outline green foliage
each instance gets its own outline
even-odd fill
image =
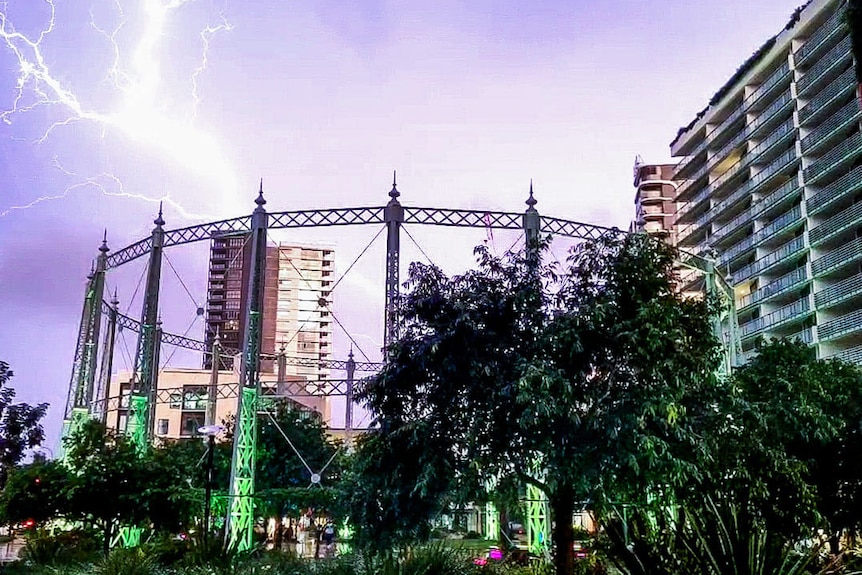
[[[402,543],[420,537],[429,518],[446,506],[447,498],[474,494],[481,486],[481,474],[514,477],[537,484],[548,496],[554,517],[570,518],[576,501],[590,501],[600,508],[612,499],[643,500],[646,485],[661,485],[664,490],[682,489],[698,476],[702,449],[697,424],[721,389],[712,375],[718,362],[718,346],[710,325],[713,301],[685,300],[673,290],[675,250],[648,237],[635,235],[580,244],[563,266],[533,267],[531,260],[512,254],[501,260],[478,247],[479,268],[449,279],[437,268],[414,264],[398,316],[406,323],[402,337],[387,351],[389,360],[382,372],[365,386],[362,393],[380,428],[359,444],[356,465],[361,479],[355,490],[352,517],[360,524],[359,537],[364,542]],[[570,570],[572,533],[567,521],[558,520],[555,535],[559,574]]]
[[[25,544],[19,555],[21,562],[32,568],[47,567],[73,566],[90,562],[98,556],[99,548],[99,541],[91,532],[80,530],[63,531],[53,534],[45,530],[39,529],[27,534]]]
[[[6,524],[22,523],[28,520],[32,520],[39,524],[69,513],[68,490],[71,479],[67,468],[60,462],[37,459],[33,463],[12,469],[0,497],[0,516]]]
[[[9,470],[20,462],[27,450],[39,446],[44,439],[44,431],[40,423],[47,411],[48,403],[43,403],[33,406],[26,403],[13,403],[16,393],[14,389],[8,386],[10,380],[14,374],[6,362],[0,361],[0,487],[4,484]]]
[[[114,549],[95,566],[94,571],[95,575],[159,575],[161,571],[160,566],[155,556],[147,553],[141,548],[128,549],[120,547]]]

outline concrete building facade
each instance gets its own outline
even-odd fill
[[[860,106],[849,32],[844,16],[846,2],[839,0],[813,0],[747,62],[671,144],[672,155],[681,158],[674,177],[678,182],[676,228],[679,248],[697,253],[716,250],[719,269],[733,278],[744,355],[750,355],[759,337],[797,337],[816,346],[819,356],[862,361],[862,172],[862,142]]]
[[[664,235],[671,245],[676,245],[676,191],[678,184],[674,180],[676,164],[646,164],[638,156],[634,166],[633,173],[634,179],[633,184],[636,189],[635,200],[635,219],[633,223],[632,231]]]
[[[272,357],[283,348],[288,357],[319,361],[331,360],[332,322],[330,307],[334,268],[334,249],[283,244],[267,246],[264,280],[263,315],[261,353]],[[209,350],[217,333],[222,345],[226,350],[241,350],[251,259],[247,233],[216,235],[211,241],[206,313],[206,342]],[[288,373],[304,377],[310,381],[328,379],[329,371],[325,365],[302,362],[306,365],[287,364]],[[219,368],[234,369],[234,355],[226,352]],[[273,360],[264,359],[261,368],[263,372],[271,373],[276,369]],[[202,367],[211,368],[211,355],[205,354]]]

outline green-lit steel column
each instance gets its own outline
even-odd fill
[[[549,548],[550,534],[549,507],[546,495],[536,486],[528,483],[526,487],[527,493],[526,501],[527,509],[527,526],[528,542],[531,553],[545,556]],[[532,180],[530,184],[529,196],[525,203],[528,207],[523,216],[523,225],[525,233],[525,246],[527,262],[534,274],[538,273],[541,255],[539,249],[541,226],[541,217],[535,207],[537,202],[533,194]],[[532,471],[536,474],[542,474],[542,469],[537,465]]]
[[[139,451],[143,451],[146,447],[151,430],[148,425],[150,418],[149,412],[152,408],[158,373],[157,357],[158,353],[158,332],[160,279],[164,237],[162,211],[161,204],[158,216],[154,221],[155,227],[152,232],[146,287],[141,318],[141,329],[138,340],[132,386],[132,390],[126,429]]]
[[[63,441],[88,419],[93,396],[98,354],[99,333],[101,325],[101,308],[104,291],[105,276],[108,248],[105,233],[94,268],[88,278],[76,349],[70,381],[62,432],[60,449],[63,450]]]
[[[252,215],[250,244],[252,267],[247,286],[244,326],[244,344],[240,378],[240,391],[237,402],[236,430],[234,436],[227,521],[225,536],[227,547],[240,551],[251,550],[254,520],[254,480],[256,457],[257,415],[259,384],[260,350],[268,216],[264,208],[265,202],[261,183],[258,197],[255,202],[257,206]]]

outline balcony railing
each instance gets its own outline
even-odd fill
[[[845,197],[850,194],[853,194],[862,189],[862,166],[858,166],[852,170],[817,193],[817,194],[807,201],[807,206],[809,215],[815,214],[835,201]]]
[[[831,70],[838,66],[843,65],[847,57],[849,57],[851,50],[851,42],[849,34],[819,59],[817,64],[811,67],[797,83],[797,92],[801,97],[824,76]]]
[[[718,262],[723,265],[731,261],[740,255],[754,248],[755,243],[755,239],[753,235],[751,235],[744,238],[734,245],[726,250],[722,251]]]
[[[800,191],[797,177],[792,177],[791,179],[768,195],[764,197],[752,206],[753,215],[756,217],[763,213],[783,199],[789,196],[795,191]]]
[[[786,243],[774,251],[733,273],[733,279],[736,284],[755,275],[760,273],[802,251],[805,247],[804,238],[799,236]]]
[[[751,208],[748,208],[728,222],[724,224],[714,232],[712,237],[713,241],[718,241],[725,237],[752,219],[752,213]]]
[[[857,295],[862,294],[862,273],[860,273],[845,279],[816,293],[815,296],[815,303],[818,308],[825,307],[838,303]]]
[[[856,310],[818,326],[818,333],[820,340],[824,340],[833,339],[844,335],[862,330],[862,309],[856,309]]]
[[[801,286],[807,279],[806,267],[799,267],[775,280],[765,285],[759,289],[744,296],[739,300],[738,309],[742,309],[749,306],[753,305]]]
[[[820,243],[830,237],[840,233],[851,227],[859,225],[862,221],[862,202],[858,202],[821,223],[809,231],[809,238],[812,245]]]
[[[793,118],[791,117],[777,128],[765,139],[761,141],[758,145],[753,148],[749,154],[752,163],[757,163],[757,159],[783,140],[790,134],[794,132]]]
[[[778,68],[756,89],[743,101],[743,108],[749,108],[766,95],[770,93],[775,86],[790,76],[790,71],[789,64],[786,62]]]
[[[794,56],[795,64],[801,66],[827,41],[836,35],[845,33],[846,29],[844,22],[844,10],[838,10],[818,28],[796,52]]]
[[[732,178],[739,173],[740,170],[749,165],[749,156],[745,156],[730,167],[717,178],[710,183],[710,185],[715,193],[727,182]]]
[[[809,300],[805,298],[783,307],[762,317],[755,319],[740,326],[741,334],[743,338],[751,337],[767,329],[774,328],[786,323],[800,320],[807,315],[810,309]]]
[[[824,274],[855,262],[862,258],[862,238],[857,238],[838,248],[823,255],[812,262],[812,269],[815,276],[820,276]]]
[[[792,163],[798,160],[795,149],[789,149],[778,157],[752,177],[749,181],[749,189],[753,192],[758,187],[779,173]]]
[[[759,114],[749,125],[749,133],[753,133],[761,126],[771,120],[785,108],[792,100],[790,92],[784,93],[778,98],[768,107]]]
[[[802,139],[801,146],[803,154],[811,153],[815,153],[820,144],[826,141],[831,135],[840,130],[845,128],[858,120],[862,114],[859,103],[854,99],[841,108],[841,109],[826,120],[817,128]]]
[[[828,359],[836,359],[852,363],[862,363],[862,346],[851,347],[831,355]]]
[[[714,210],[709,209],[702,214],[693,222],[689,225],[687,225],[685,229],[678,232],[677,237],[679,242],[683,242],[694,233],[703,229],[704,226],[708,224],[715,215]]]
[[[828,112],[830,105],[833,101],[843,97],[854,90],[856,86],[855,75],[854,69],[850,68],[833,81],[802,108],[800,109],[799,114],[800,124],[804,125],[813,118]]]
[[[680,208],[677,213],[678,219],[682,220],[684,215],[692,211],[694,208],[699,206],[702,202],[710,197],[713,189],[711,185],[706,185],[702,190],[689,200],[687,201],[685,205]]]
[[[838,165],[853,157],[862,153],[862,133],[857,132],[827,152],[807,168],[804,173],[806,183],[810,185],[816,182],[816,180]]]
[[[796,206],[788,212],[780,216],[763,228],[755,233],[745,238],[721,254],[720,262],[726,263],[745,252],[751,249],[756,245],[777,234],[795,223],[799,222],[801,218],[801,210],[800,206]]]

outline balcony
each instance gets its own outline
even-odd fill
[[[752,206],[753,215],[756,217],[778,204],[784,199],[791,196],[794,192],[798,192],[801,190],[796,177],[791,177],[791,179],[768,195],[764,197]]]
[[[739,283],[772,267],[800,253],[805,249],[804,238],[800,236],[791,240],[774,251],[733,273],[733,279],[734,283]]]
[[[829,112],[832,107],[833,102],[844,98],[851,93],[855,91],[856,86],[855,71],[851,68],[843,73],[806,104],[799,112],[800,125],[806,125],[811,121],[815,121]]]
[[[702,230],[715,215],[714,210],[709,209],[699,216],[694,222],[689,225],[685,229],[678,232],[677,236],[678,242],[683,242],[694,233]]]
[[[857,238],[838,248],[823,255],[812,262],[812,269],[815,276],[822,276],[828,273],[859,261],[862,257],[862,238]]]
[[[811,164],[804,172],[804,177],[806,184],[810,185],[815,183],[819,179],[833,169],[846,162],[853,160],[862,153],[862,134],[857,132],[833,148]]]
[[[758,163],[758,159],[779,144],[785,143],[791,139],[786,136],[791,136],[795,134],[793,119],[792,117],[783,123],[766,138],[753,148],[749,154],[752,163]]]
[[[807,281],[807,276],[805,267],[800,267],[781,277],[765,285],[759,289],[744,296],[740,299],[737,308],[740,310],[764,301],[792,290],[801,288]]]
[[[709,137],[712,142],[717,144],[723,140],[725,135],[732,133],[728,129],[731,125],[742,117],[746,109],[741,105],[740,105],[734,109],[729,116],[718,125],[715,129],[710,132]]]
[[[737,148],[741,144],[745,141],[748,135],[748,129],[747,127],[742,130],[730,141],[722,147],[719,151],[712,155],[708,162],[711,170],[715,168],[719,164],[726,159],[730,152]]]
[[[815,294],[815,303],[818,308],[827,308],[851,298],[862,294],[862,273],[860,273],[840,281],[836,284],[829,286]]]
[[[845,362],[856,363],[862,363],[862,346],[857,346],[855,347],[846,349],[832,355],[827,359],[837,359]]]
[[[790,92],[784,93],[754,119],[749,125],[749,132],[752,137],[757,136],[758,130],[765,126],[769,125],[791,106],[792,100]]]
[[[857,202],[848,208],[831,217],[827,220],[819,224],[808,232],[811,245],[816,245],[851,228],[858,227],[862,222],[862,202]]]
[[[800,97],[805,97],[806,93],[808,92],[822,80],[835,70],[845,65],[849,58],[851,53],[851,41],[849,35],[843,38],[840,42],[821,57],[815,65],[811,67],[797,83],[797,92]]]
[[[755,319],[740,326],[741,337],[744,339],[752,337],[768,329],[773,329],[785,324],[795,321],[799,321],[810,313],[809,299],[805,298],[783,307],[762,317]]]
[[[709,198],[713,189],[711,185],[707,185],[676,212],[679,221],[685,222],[685,215],[694,210],[694,208],[701,206],[703,201]]]
[[[862,166],[858,166],[820,191],[806,202],[809,215],[813,215],[824,209],[836,201],[862,190]]]
[[[753,176],[750,180],[749,188],[752,193],[760,186],[784,171],[789,166],[799,161],[795,149],[790,149],[779,156]]]
[[[789,65],[786,61],[778,68],[753,92],[747,97],[743,103],[743,108],[747,109],[753,106],[760,100],[774,93],[781,85],[784,81],[790,78],[790,70]]]
[[[796,66],[803,66],[831,39],[839,34],[843,35],[846,31],[846,26],[844,22],[844,10],[839,10],[821,25],[794,54],[794,58]]]
[[[753,249],[755,244],[755,239],[753,235],[749,235],[731,247],[721,252],[719,260],[720,265],[724,265],[732,261],[739,256]]]
[[[801,208],[796,206],[788,212],[780,216],[766,226],[755,233],[745,238],[721,254],[720,260],[722,264],[732,261],[735,258],[775,235],[785,230],[801,220]]]
[[[721,227],[714,231],[712,238],[714,242],[722,239],[743,225],[749,222],[752,218],[752,212],[750,208],[748,208],[731,220],[721,226]]]
[[[833,339],[862,330],[862,309],[856,309],[856,310],[818,326],[818,334],[821,341]]]
[[[710,183],[712,190],[716,193],[720,190],[723,185],[740,172],[740,170],[748,166],[749,162],[749,157],[747,156],[742,158],[730,167],[717,178]]]
[[[801,144],[803,155],[812,154],[816,153],[829,142],[830,137],[858,121],[862,114],[859,104],[855,99],[849,102],[838,111],[826,120],[812,132],[802,139]]]

